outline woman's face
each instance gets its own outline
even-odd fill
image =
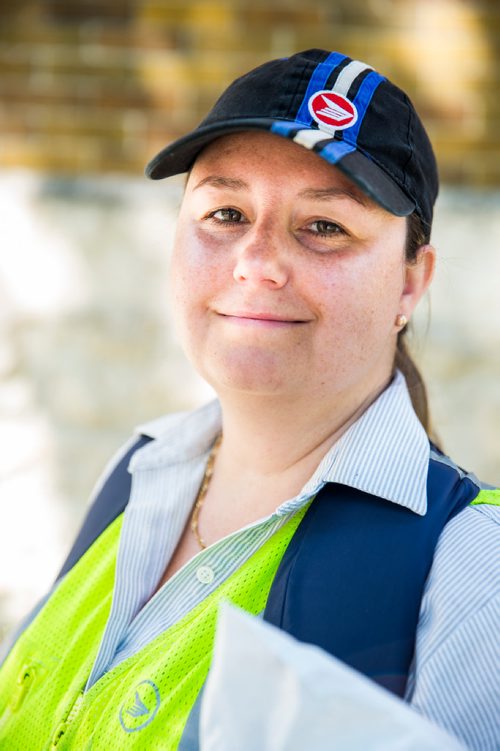
[[[409,316],[423,290],[416,291],[404,258],[406,219],[393,216],[366,197],[347,177],[312,152],[280,137],[259,131],[224,136],[208,146],[197,159],[188,180],[178,222],[174,247],[171,279],[175,313],[186,352],[203,377],[222,395],[225,391],[261,394],[336,398],[350,389],[368,393],[390,377],[397,334],[395,319],[399,312]]]

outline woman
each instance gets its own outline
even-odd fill
[[[153,180],[189,170],[172,259],[172,298],[183,343],[196,368],[217,392],[218,400],[195,412],[163,418],[143,428],[141,441],[129,446],[106,479],[62,578],[13,648],[0,673],[0,737],[11,748],[114,748],[197,748],[197,700],[209,668],[218,604],[224,598],[308,641],[319,644],[401,697],[474,749],[496,748],[493,663],[495,588],[492,572],[498,491],[484,488],[429,443],[424,387],[404,348],[405,327],[432,278],[436,252],[429,243],[437,180],[435,160],[423,126],[405,94],[365,64],[337,53],[312,50],[267,63],[232,84],[197,130],[162,151],[146,168]],[[129,458],[132,481],[130,496],[125,490]]]

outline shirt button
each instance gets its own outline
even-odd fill
[[[196,572],[196,576],[199,581],[204,584],[210,584],[214,579],[215,575],[213,569],[210,567],[205,565],[199,567]]]

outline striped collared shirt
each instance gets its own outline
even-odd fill
[[[200,552],[153,595],[182,534],[204,474],[208,453],[221,427],[220,407],[217,400],[193,412],[171,415],[142,426],[140,432],[155,439],[134,454],[131,462],[132,490],[125,514],[118,555],[115,588],[111,612],[88,684],[88,688],[107,671],[135,653],[186,614],[234,572],[284,523],[328,482],[345,484],[406,507],[422,516],[427,509],[426,484],[430,449],[428,439],[413,410],[404,379],[398,372],[390,385],[330,449],[298,495],[280,505],[273,513],[229,535]],[[486,751],[499,748],[495,720],[496,683],[495,656],[500,587],[491,574],[498,563],[495,539],[500,509],[486,505],[467,508],[447,525],[441,536],[423,599],[417,633],[415,661],[410,674],[406,698],[415,708],[461,738],[471,748]]]

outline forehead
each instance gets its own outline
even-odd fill
[[[200,178],[207,174],[227,176],[234,175],[257,178],[262,177],[269,178],[277,184],[281,181],[298,180],[308,183],[315,188],[334,186],[344,189],[358,198],[360,203],[369,206],[378,206],[355,183],[338,169],[310,150],[292,141],[271,133],[256,131],[246,131],[223,136],[213,141],[200,152],[193,166],[190,174]]]

